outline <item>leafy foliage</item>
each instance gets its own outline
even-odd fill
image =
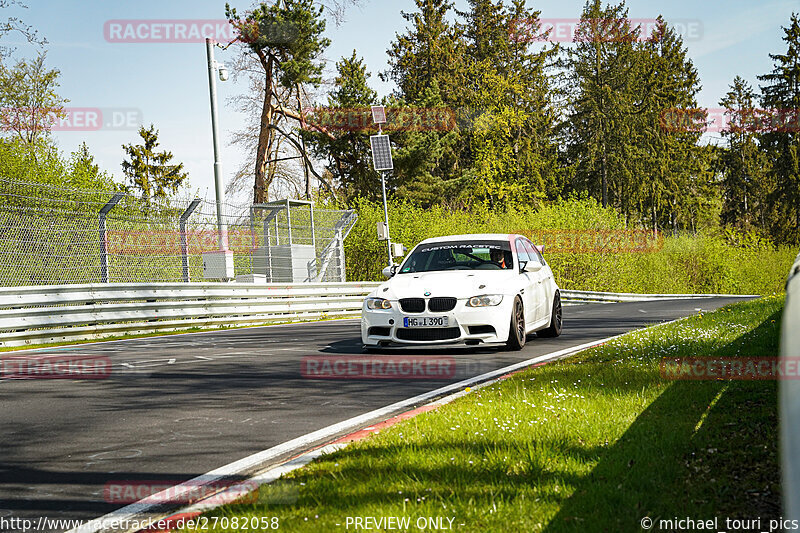
[[[63,104],[68,101],[57,94],[58,80],[60,73],[59,69],[47,69],[45,65],[46,53],[41,53],[32,61],[21,59],[13,67],[7,68],[0,63],[0,130],[10,132],[29,144],[34,144],[42,137],[48,135],[51,127],[63,114]]]
[[[772,207],[771,220],[772,235],[781,240],[795,243],[800,242],[800,128],[797,127],[800,110],[800,16],[793,14],[789,26],[783,29],[787,49],[786,53],[769,55],[775,63],[773,71],[758,78],[767,83],[762,88],[762,104],[776,114],[788,112],[789,121],[793,119],[793,123],[779,125],[762,134],[760,140],[769,164],[767,175],[773,187],[769,195],[769,202]]]
[[[169,164],[173,157],[172,153],[168,151],[155,151],[159,145],[158,136],[158,130],[151,124],[150,128],[140,127],[139,134],[144,144],[135,145],[131,143],[123,145],[123,149],[127,154],[130,160],[123,160],[122,165],[123,172],[128,179],[127,189],[140,193],[142,198],[147,201],[153,198],[163,198],[178,191],[183,182],[188,178],[188,174],[183,171],[183,163]]]

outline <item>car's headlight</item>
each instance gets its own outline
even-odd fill
[[[389,300],[381,298],[368,298],[366,301],[368,309],[381,309],[383,310],[392,308],[391,302]]]
[[[481,295],[477,296],[474,296],[469,299],[467,303],[467,307],[479,307],[496,306],[500,304],[503,299],[503,295]]]

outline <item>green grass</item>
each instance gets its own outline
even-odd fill
[[[346,516],[400,517],[454,517],[453,528],[465,531],[640,531],[641,518],[737,516],[767,518],[780,515],[777,446],[776,382],[710,381],[665,381],[658,373],[661,357],[732,356],[776,356],[783,296],[774,296],[722,308],[716,312],[640,330],[566,360],[524,371],[435,410],[398,424],[291,473],[269,491],[280,490],[281,483],[296,488],[296,497],[278,504],[264,490],[256,504],[232,504],[213,511],[210,516],[279,517],[281,531],[344,531]]]

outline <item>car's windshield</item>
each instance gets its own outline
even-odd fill
[[[451,270],[495,270],[512,269],[513,260],[509,242],[503,241],[452,241],[446,242],[432,243],[420,246],[408,257],[401,267],[399,274]]]

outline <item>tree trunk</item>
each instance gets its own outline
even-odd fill
[[[265,89],[264,102],[262,108],[260,128],[257,150],[255,168],[254,200],[255,205],[268,202],[268,189],[270,182],[268,175],[269,149],[271,145],[271,138],[273,133],[271,127],[273,116],[273,110],[272,101],[273,95],[272,84],[273,58],[271,57],[260,57],[261,62],[265,69]]]
[[[606,145],[604,140],[603,142],[602,171],[602,207],[606,208],[608,204],[608,194],[607,171],[607,164]]]

